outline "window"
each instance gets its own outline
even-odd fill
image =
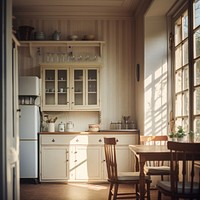
[[[189,1],[185,8],[177,16],[173,21],[174,39],[174,46],[173,50],[174,60],[174,95],[175,93],[174,103],[175,127],[179,126],[183,126],[186,131],[191,130],[200,133],[200,0],[192,0],[194,1]]]

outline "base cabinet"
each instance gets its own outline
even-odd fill
[[[48,147],[48,146],[42,148],[41,161],[42,165],[41,170],[41,179],[44,180],[64,180],[68,179],[69,172],[68,165],[69,153],[68,148],[64,147]]]
[[[128,171],[134,171],[134,157],[129,148],[128,144],[137,144],[138,138],[138,134],[121,134],[113,135],[93,134],[89,135],[69,134],[39,134],[39,142],[40,154],[39,158],[40,162],[40,182],[53,182],[84,181],[107,181],[107,172],[105,158],[103,138],[106,137],[116,137],[117,143],[116,150],[117,152],[118,170],[123,172]]]
[[[70,179],[73,180],[101,180],[101,171],[102,166],[101,161],[101,153],[102,155],[101,147],[97,146],[73,146],[75,147],[70,147],[70,155],[72,155],[70,159],[70,165],[69,169],[70,173]]]

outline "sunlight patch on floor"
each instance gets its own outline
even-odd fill
[[[93,190],[99,191],[100,190],[106,190],[107,188],[107,186],[101,185],[90,184],[82,183],[68,183],[68,185],[79,187],[87,188]]]

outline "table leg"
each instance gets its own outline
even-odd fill
[[[144,170],[145,160],[144,162],[140,156],[140,188],[139,186],[140,190],[139,193],[140,191],[140,199],[143,200],[145,199],[145,175]]]

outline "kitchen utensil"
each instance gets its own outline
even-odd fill
[[[78,36],[76,35],[73,35],[69,36],[69,39],[72,40],[77,40],[78,38]]]
[[[73,131],[74,125],[75,124],[71,121],[70,121],[66,123],[66,131],[71,132],[69,131]]]
[[[65,125],[62,121],[59,125],[58,123],[58,131],[60,132],[64,132],[65,128]]]
[[[30,40],[31,38],[31,34],[34,29],[33,27],[29,26],[20,26],[18,30],[19,35],[19,39],[22,40]]]
[[[61,34],[61,32],[55,31],[54,32],[52,36],[52,39],[54,40],[58,40],[56,41],[60,40]]]

